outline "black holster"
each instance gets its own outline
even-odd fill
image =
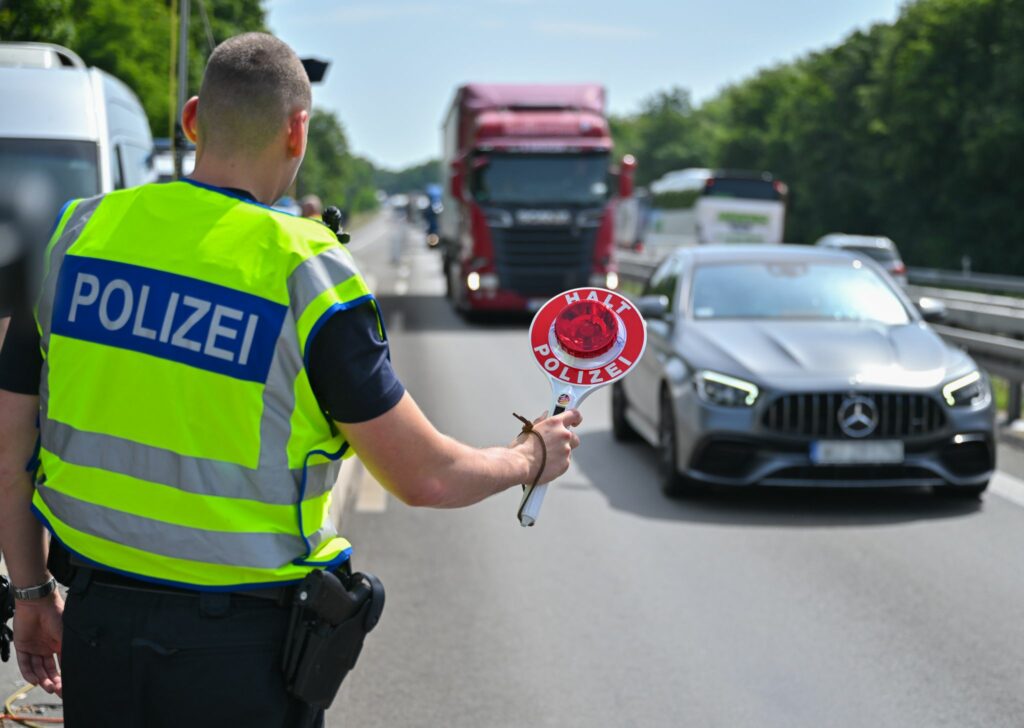
[[[356,573],[351,575],[314,570],[296,587],[283,659],[285,681],[290,693],[300,701],[320,710],[328,708],[339,690],[342,682],[357,661],[366,635],[377,625],[384,605],[384,589],[379,579],[371,574]]]

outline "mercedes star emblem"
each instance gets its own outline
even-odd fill
[[[863,438],[872,434],[878,426],[878,409],[873,399],[863,396],[848,396],[843,401],[838,411],[838,422],[841,430],[848,436],[854,438]]]

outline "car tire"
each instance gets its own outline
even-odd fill
[[[624,388],[620,381],[612,384],[611,393],[611,414],[613,438],[619,442],[633,442],[638,440],[639,436],[626,419],[627,400]]]
[[[673,406],[670,398],[667,392],[663,391],[660,398],[659,413],[658,444],[658,464],[662,493],[668,497],[680,497],[694,494],[700,489],[693,481],[679,473],[677,457],[677,431]]]
[[[950,485],[934,488],[934,492],[938,495],[949,498],[953,498],[966,500],[979,499],[988,487],[989,482],[978,485],[964,486],[952,486]]]

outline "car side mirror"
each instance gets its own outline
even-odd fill
[[[670,318],[669,301],[667,297],[663,295],[645,295],[636,300],[635,305],[637,311],[645,318],[655,320],[667,320]]]
[[[919,311],[926,322],[933,323],[940,323],[946,319],[947,315],[947,309],[945,304],[940,300],[929,297],[921,297],[916,304]]]

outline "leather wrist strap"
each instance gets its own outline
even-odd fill
[[[546,447],[543,438],[533,427],[532,421],[518,414],[513,412],[513,416],[522,422],[523,426],[520,434],[527,434],[535,436],[540,444],[541,450],[541,462],[540,467],[530,487],[536,486],[546,466],[546,456],[547,458]]]
[[[57,582],[52,576],[49,580],[42,584],[25,588],[21,588],[12,586],[11,589],[16,600],[36,600],[44,598],[56,590]]]

